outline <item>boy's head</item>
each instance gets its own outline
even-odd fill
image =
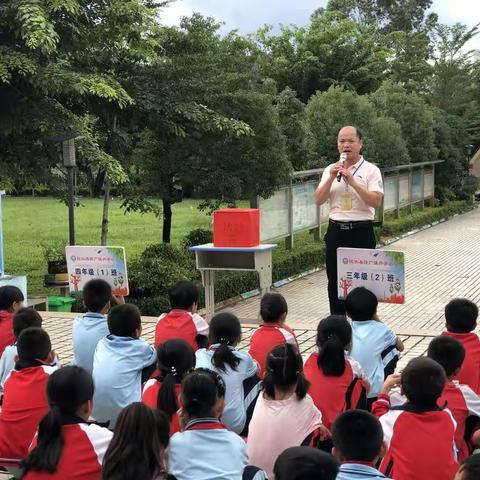
[[[274,472],[276,480],[335,480],[337,476],[339,468],[339,464],[337,460],[329,454],[320,450],[314,448],[303,446],[289,447],[281,453],[277,459],[274,466]]]
[[[111,286],[103,279],[92,279],[85,284],[83,291],[83,301],[85,306],[89,312],[102,313],[106,313],[110,305],[110,301],[112,294]]]
[[[457,473],[454,480],[476,480],[480,479],[480,454],[474,454],[464,460]]]
[[[465,347],[457,340],[447,336],[438,336],[431,341],[428,348],[428,357],[440,364],[444,369],[447,377],[451,377],[457,375],[461,368],[465,357]]]
[[[333,455],[341,462],[350,461],[358,461],[372,463],[382,455],[383,443],[383,431],[379,420],[370,413],[362,410],[350,410],[343,413],[337,417],[332,426]]]
[[[18,338],[21,332],[25,329],[29,327],[35,327],[42,328],[42,317],[37,311],[32,308],[20,308],[15,314],[13,318],[13,331],[16,338]]]
[[[347,296],[345,302],[345,307],[347,315],[354,321],[365,321],[372,320],[376,314],[378,303],[377,297],[369,290],[364,287],[356,287]]]
[[[108,326],[110,334],[122,337],[128,337],[139,338],[141,331],[141,315],[139,310],[134,304],[126,304],[113,307],[109,313],[107,319]]]
[[[443,367],[433,360],[427,357],[419,357],[411,360],[404,369],[401,375],[401,386],[402,392],[407,398],[411,404],[421,408],[432,408],[436,406],[436,403],[444,388],[446,380],[446,375]]]
[[[285,321],[286,316],[288,312],[288,308],[287,303],[285,299],[282,294],[276,293],[267,293],[261,298],[260,309],[260,315],[263,321],[267,323],[281,323]]]
[[[0,287],[0,310],[6,310],[10,312],[15,312],[23,307],[24,296],[21,290],[17,287],[9,285]]]
[[[172,309],[192,310],[196,310],[196,306],[198,305],[199,295],[199,291],[196,285],[189,281],[179,281],[170,288],[168,292],[169,296],[169,299]]]
[[[17,340],[17,346],[18,356],[20,361],[34,361],[38,360],[43,361],[47,360],[51,351],[51,342],[48,333],[44,330],[38,327],[28,327],[22,331]]]
[[[468,299],[459,298],[451,300],[446,306],[445,309],[446,327],[448,331],[456,333],[468,333],[475,329],[477,323],[478,311],[477,305]]]

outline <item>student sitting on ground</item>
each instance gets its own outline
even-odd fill
[[[136,402],[124,408],[118,418],[113,437],[103,459],[103,465],[102,480],[167,480],[173,478],[165,473],[165,453],[169,440],[169,421],[163,412],[154,410],[143,404]]]
[[[17,340],[21,332],[28,327],[35,327],[42,328],[42,317],[37,311],[32,308],[20,308],[15,314],[13,318],[13,333],[16,340]],[[15,360],[18,355],[16,342],[15,344],[6,347],[0,359],[0,380],[1,390],[3,390],[4,383],[11,370],[13,370],[15,366]]]
[[[447,331],[441,334],[447,336],[454,338],[463,344],[466,353],[462,367],[457,377],[459,383],[468,385],[474,391],[480,395],[480,340],[478,336],[474,331],[477,325],[478,307],[472,302],[466,299],[457,298],[451,301],[446,305],[445,309],[446,327]]]
[[[261,383],[257,374],[258,370],[258,365],[247,352],[237,350],[236,348],[241,339],[241,326],[237,317],[231,313],[226,312],[215,315],[210,322],[210,340],[211,346],[207,349],[201,349],[196,352],[196,366],[213,370],[221,376],[226,386],[225,406],[221,421],[228,429],[240,435],[248,425],[255,402],[261,389]]]
[[[178,415],[179,406],[178,401],[181,390],[181,383],[185,375],[195,367],[195,354],[191,346],[183,340],[177,339],[173,339],[167,341],[159,346],[157,350],[157,367],[160,373],[158,377],[148,380],[144,387],[142,397],[142,402],[152,408],[160,410],[166,414],[169,419],[170,425],[170,435],[172,435],[180,430]]]
[[[478,480],[480,477],[480,454],[475,454],[465,459],[457,473],[454,480]]]
[[[51,343],[47,332],[37,327],[28,327],[19,336],[17,344],[18,354],[18,361],[6,380],[4,387],[4,394],[0,418],[0,457],[6,458],[21,459],[26,455],[39,423],[42,418],[48,410],[47,398],[45,392],[48,378],[58,367],[49,365],[55,356],[51,351]]]
[[[111,305],[110,301],[112,294],[111,286],[104,279],[92,279],[85,284],[83,291],[83,301],[88,313],[74,319],[72,338],[74,356],[73,363],[86,369],[89,373],[93,373],[93,362],[94,354],[98,341],[109,334],[106,314],[110,311]],[[119,297],[119,303],[124,303],[123,297]]]
[[[339,469],[339,464],[332,455],[310,447],[301,446],[299,447],[290,447],[280,454],[275,463],[274,468],[275,480],[334,480],[338,478],[337,473]]]
[[[376,469],[377,462],[385,453],[382,427],[378,419],[368,412],[360,410],[350,410],[339,415],[332,425],[332,439],[334,447],[332,453],[342,464],[336,480],[378,480],[388,478]]]
[[[446,377],[444,369],[435,361],[426,357],[421,357],[410,360],[401,375],[390,375],[386,380],[377,401],[373,405],[372,413],[379,419],[382,425],[387,451],[379,468],[382,473],[396,480],[416,480],[421,479],[452,480],[458,467],[454,445],[456,424],[449,410],[438,406],[437,403],[445,387]],[[401,392],[407,399],[406,404],[390,407],[390,390],[397,385],[401,385]]]
[[[480,397],[467,385],[460,384],[455,380],[461,368],[465,355],[465,349],[461,343],[452,337],[440,336],[432,340],[428,348],[428,357],[437,362],[444,368],[447,378],[445,388],[438,402],[439,406],[447,405],[448,409],[450,410],[457,425],[456,430],[455,440],[458,451],[458,460],[463,461],[470,453],[465,440],[465,430],[467,419],[471,416],[476,417],[477,421],[480,416]]]
[[[404,348],[402,341],[395,335],[391,329],[380,321],[376,316],[378,301],[375,295],[364,287],[357,287],[348,294],[345,303],[346,312],[352,321],[352,348],[349,356],[360,363],[367,376],[371,387],[367,395],[370,405],[380,392],[385,378],[394,371],[400,353]]]
[[[126,304],[113,307],[108,316],[108,325],[110,334],[99,341],[94,355],[93,374],[96,388],[94,396],[93,416],[99,422],[104,423],[109,422],[109,428],[113,429],[118,415],[123,408],[131,403],[141,401],[141,386],[151,375],[155,369],[156,355],[155,349],[146,342],[140,338],[142,328],[140,310],[134,305]]]
[[[345,356],[345,352],[351,349],[352,331],[351,326],[343,315],[332,315],[320,321],[317,330],[317,345],[320,352],[310,354],[305,363],[304,370],[305,376],[310,383],[309,393],[318,409],[321,411],[323,424],[329,428],[336,417],[345,410],[352,408],[366,408],[366,392],[369,386],[366,375],[359,363]]]
[[[167,469],[177,480],[209,479],[222,480],[261,480],[266,478],[262,472],[248,466],[248,461],[245,442],[236,434],[227,430],[219,420],[223,412],[225,391],[225,384],[219,375],[208,369],[197,369],[186,376],[182,382],[181,405],[181,422],[184,430],[171,436],[168,454]]]
[[[41,421],[38,429],[38,433],[30,448],[30,452],[20,465],[24,470],[23,480],[101,480],[101,467],[104,455],[112,436],[109,430],[88,422],[92,409],[92,400],[94,389],[92,377],[88,372],[77,366],[67,366],[58,370],[51,375],[47,384],[47,396],[50,410]]]
[[[260,367],[260,376],[262,379],[265,372],[265,365],[266,359],[269,353],[274,347],[288,342],[298,348],[298,346],[294,331],[285,324],[288,311],[287,303],[284,297],[278,293],[267,293],[261,298],[260,309],[260,316],[263,322],[254,332],[252,336],[249,351],[250,355],[257,361]]]
[[[247,445],[247,450],[251,463],[266,471],[268,478],[272,479],[273,468],[276,459],[287,447],[315,444],[318,438],[324,440],[329,436],[328,431],[322,424],[322,415],[307,393],[310,385],[303,375],[303,366],[302,359],[296,348],[289,344],[284,344],[274,348],[267,357],[266,372],[263,382],[264,391],[258,397],[250,424]]]
[[[179,281],[169,289],[169,298],[172,309],[169,313],[163,313],[158,319],[155,331],[155,347],[157,348],[162,343],[170,339],[179,338],[184,340],[191,345],[194,350],[208,346],[207,340],[209,327],[206,321],[197,313],[199,294],[198,288],[192,282],[186,281]]]
[[[0,287],[0,356],[2,355],[6,347],[15,344],[15,337],[13,331],[13,316],[17,310],[23,307],[24,296],[22,292],[18,287],[8,285]]]

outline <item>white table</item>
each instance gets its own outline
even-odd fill
[[[238,271],[257,271],[259,275],[260,290],[262,295],[270,290],[272,283],[272,250],[277,247],[277,244],[265,244],[254,247],[214,247],[212,243],[190,247],[196,256],[196,267],[201,272],[202,280],[205,291],[206,317],[208,322],[213,317],[215,308],[214,291],[215,271],[219,270]]]

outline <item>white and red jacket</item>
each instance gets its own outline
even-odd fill
[[[74,419],[62,426],[62,433],[64,444],[56,472],[52,473],[44,472],[30,471],[22,478],[24,480],[101,480],[102,476],[101,472],[102,468],[103,459],[113,434],[107,429],[94,424],[89,424],[80,419]],[[31,451],[36,445],[36,437],[30,448]]]
[[[18,363],[16,369],[12,370],[5,381],[3,401],[0,417],[0,457],[18,459],[25,458],[40,421],[49,409],[46,394],[46,385],[50,374],[57,370],[58,366],[39,365],[36,363],[21,369]]]
[[[428,409],[420,409],[408,403],[390,408],[390,399],[388,395],[380,394],[377,401],[373,404],[372,413],[380,420],[383,429],[387,452],[381,463],[380,470],[383,474],[396,480],[417,480],[421,479],[452,480],[459,466],[456,457],[455,437],[456,423],[450,411],[439,407]]]
[[[198,350],[199,346],[196,340],[198,334],[208,338],[209,328],[208,323],[198,314],[193,314],[187,310],[173,309],[168,313],[164,313],[158,318],[155,331],[155,338],[154,343],[156,348],[161,344],[171,339],[182,339],[191,345],[194,351]]]
[[[326,376],[318,366],[318,353],[311,353],[305,362],[304,369],[304,376],[310,381],[311,385],[308,392],[315,404],[322,414],[322,422],[329,429],[337,416],[344,411],[351,408],[356,408],[363,388],[364,398],[365,396],[365,382],[368,382],[366,375],[359,363],[354,360],[347,357],[345,359],[345,370],[343,374],[339,376]]]
[[[298,344],[293,330],[282,324],[268,323],[264,323],[257,328],[252,335],[249,349],[249,353],[258,363],[260,367],[259,375],[262,379],[265,371],[265,365],[267,356],[274,347],[288,343],[293,344],[298,350]]]
[[[456,378],[460,384],[467,384],[476,393],[480,395],[480,340],[477,334],[473,332],[465,333],[457,333],[445,331],[441,334],[455,339],[462,343],[465,349],[465,358],[460,371]]]

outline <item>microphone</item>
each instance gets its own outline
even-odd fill
[[[345,162],[347,159],[347,153],[342,153],[340,156],[340,161],[342,162],[342,166],[344,166]],[[342,177],[342,174],[340,173],[338,173],[337,177],[337,181],[340,182]]]

